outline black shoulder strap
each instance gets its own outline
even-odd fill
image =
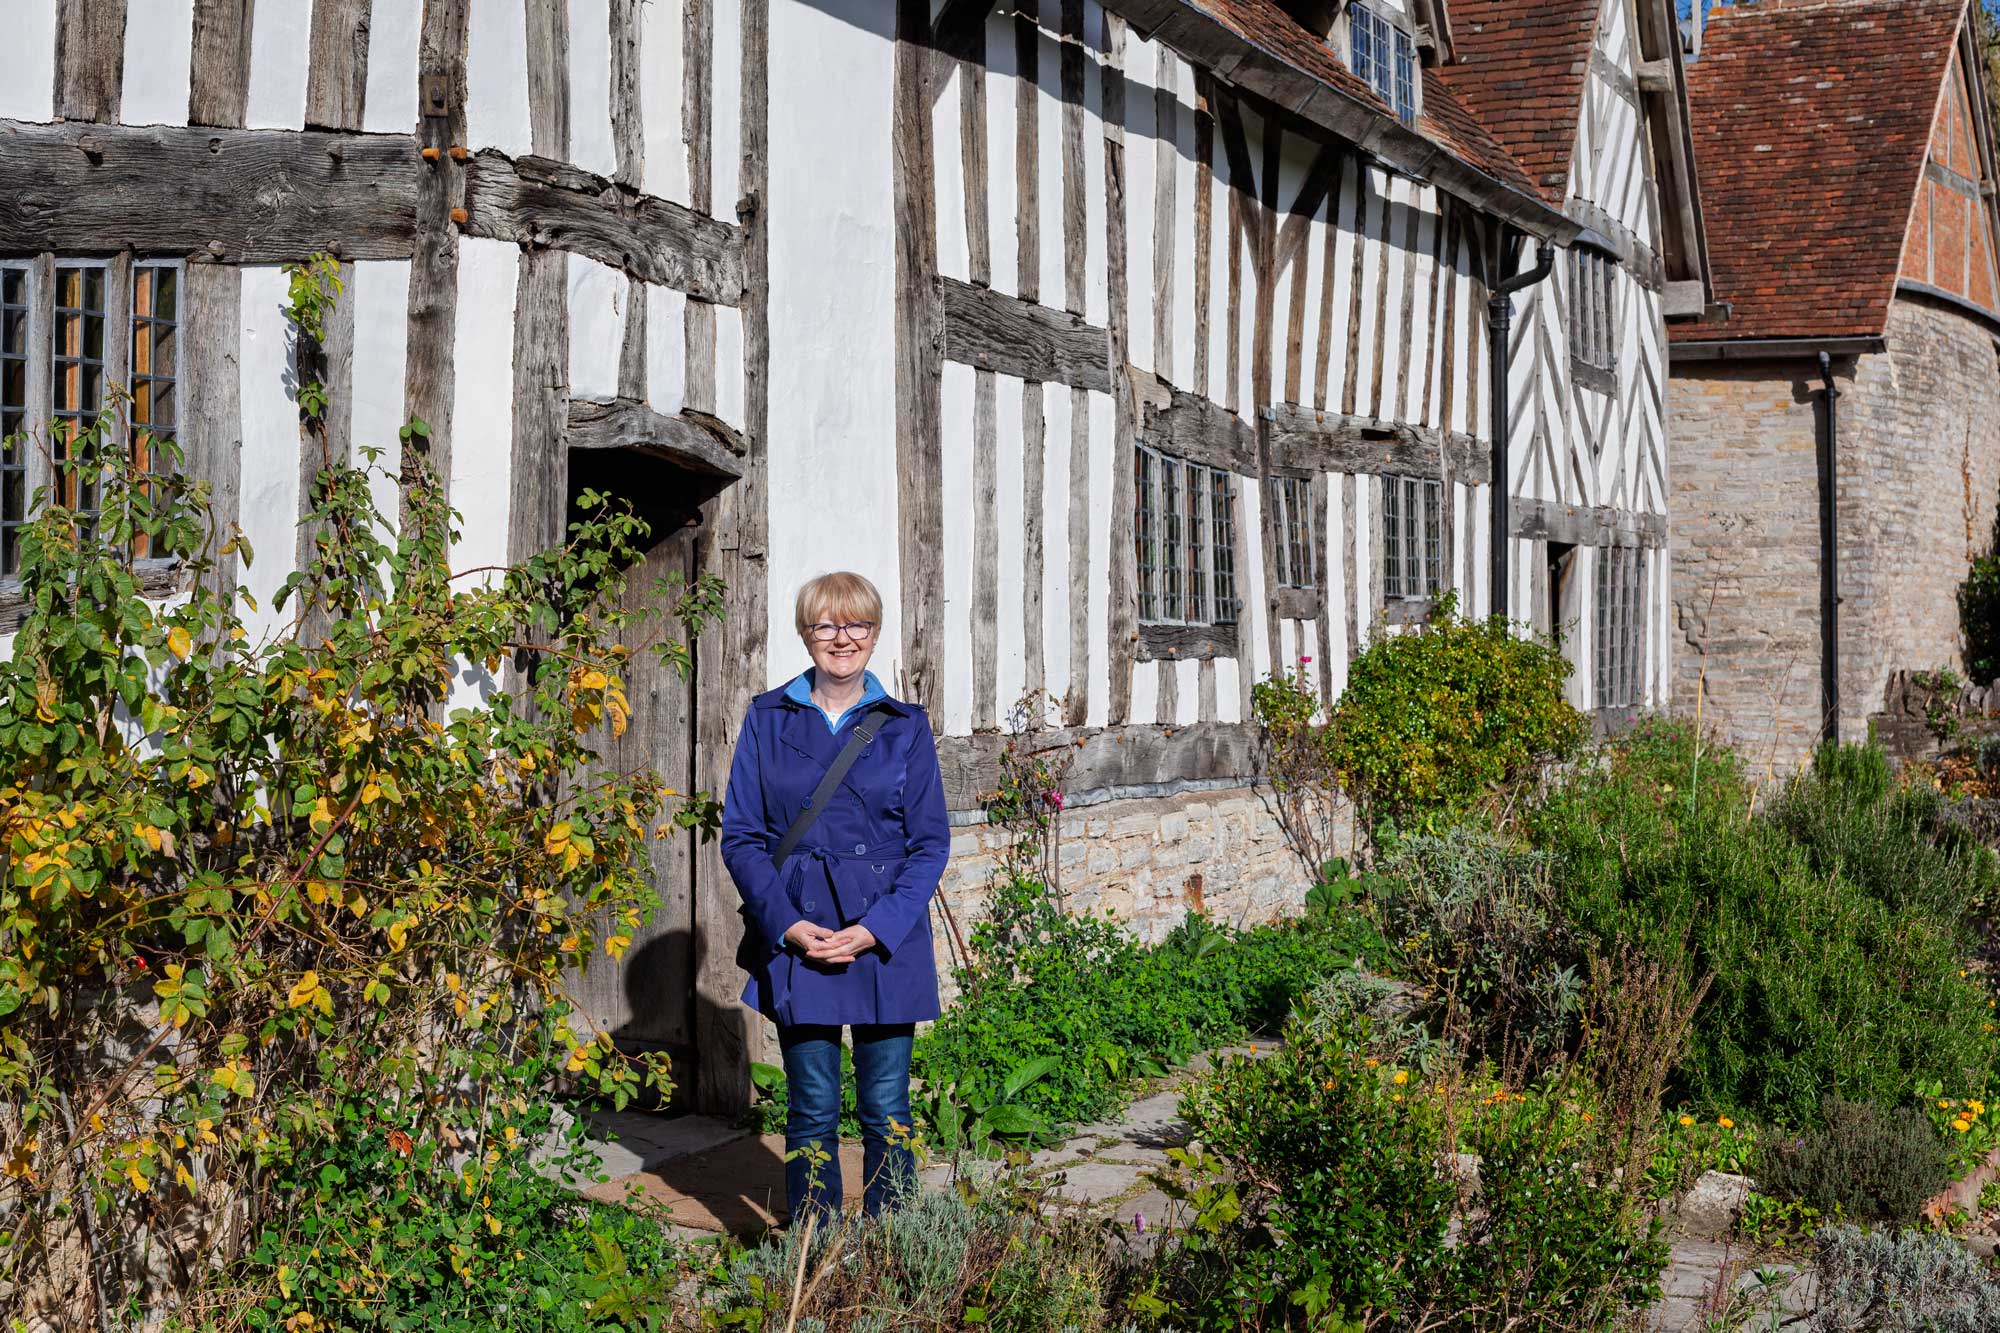
[[[868,712],[856,724],[850,738],[823,776],[804,809],[793,822],[771,855],[772,866],[780,869],[806,833],[817,820],[837,787],[875,735],[880,723],[880,715],[872,705]]]

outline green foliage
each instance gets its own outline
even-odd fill
[[[1958,593],[1958,607],[1965,644],[1965,659],[1971,680],[1984,685],[2000,677],[2000,554],[1986,554],[1974,560]]]
[[[1822,1228],[1815,1237],[1814,1271],[1817,1277],[1817,1305],[1807,1326],[1814,1333],[1984,1333],[2000,1325],[2000,1282],[1953,1237],[1917,1231],[1887,1232],[1840,1225]]]
[[[1263,1060],[1231,1060],[1189,1090],[1182,1108],[1202,1149],[1177,1153],[1166,1187],[1190,1215],[1186,1240],[1164,1252],[1141,1307],[1175,1327],[1198,1329],[1368,1327],[1404,1329],[1603,1328],[1656,1297],[1667,1244],[1624,1196],[1583,1173],[1592,1121],[1556,1095],[1491,1098],[1464,1146],[1483,1155],[1476,1198],[1461,1200],[1461,1186],[1438,1168],[1443,1155],[1456,1149],[1448,1107],[1462,1089],[1414,1078],[1366,1023],[1314,1026],[1307,1013],[1288,1027],[1286,1045]],[[1462,1233],[1452,1234],[1463,1201]]]
[[[1701,743],[1687,726],[1651,719],[1606,752],[1603,764],[1573,777],[1523,820],[1533,842],[1550,854],[1556,903],[1601,949],[1626,941],[1656,957],[1687,956],[1694,975],[1714,974],[1710,993],[1695,1017],[1692,1049],[1674,1081],[1679,1093],[1698,1106],[1740,1108],[1770,1122],[1796,1126],[1814,1123],[1827,1094],[1888,1105],[1902,1103],[1920,1079],[1939,1078],[1959,1088],[1987,1086],[1995,1055],[1988,997],[1963,966],[1972,946],[1965,913],[1991,872],[1984,856],[1964,849],[1954,829],[1913,817],[1914,808],[1880,783],[1877,761],[1834,751],[1765,815],[1750,813],[1750,791],[1732,754]]]
[[[1754,1126],[1742,1125],[1728,1115],[1707,1119],[1683,1110],[1672,1115],[1653,1140],[1653,1149],[1646,1166],[1647,1195],[1656,1202],[1683,1193],[1708,1170],[1746,1176],[1753,1172],[1759,1135]]]
[[[88,1298],[162,1311],[215,1280],[244,1308],[301,1309],[308,1256],[288,1248],[329,1190],[298,1185],[351,1170],[367,1183],[340,1191],[394,1219],[389,1180],[352,1156],[388,1132],[453,1150],[450,1172],[534,1126],[500,1111],[574,1089],[621,1103],[642,1086],[668,1087],[665,1059],[629,1062],[569,1004],[567,979],[596,955],[620,955],[653,906],[648,840],[715,824],[713,801],[675,793],[657,774],[606,771],[597,753],[627,722],[623,669],[658,631],[626,606],[623,570],[643,547],[644,525],[591,497],[563,547],[481,581],[451,578],[452,518],[421,465],[423,423],[406,428],[410,510],[392,543],[364,472],[333,462],[320,472],[308,518],[315,549],[268,609],[218,580],[217,558],[253,559],[239,532],[215,530],[204,483],[161,469],[122,442],[116,393],[105,416],[65,435],[55,487],[20,536],[24,620],[0,672],[0,1041],[0,1286],[83,1299],[70,1274],[95,1274]],[[293,273],[300,338],[334,299],[327,263]],[[453,678],[477,666],[520,685],[476,706],[452,706]],[[185,594],[149,601],[133,564],[136,552],[177,563]],[[654,590],[686,629],[707,618],[713,586]],[[58,502],[95,492],[94,518]],[[180,460],[171,441],[149,441],[146,455]]]
[[[1327,730],[1328,762],[1340,785],[1374,816],[1402,827],[1436,813],[1462,810],[1491,793],[1533,777],[1547,764],[1573,757],[1588,735],[1588,723],[1562,695],[1572,666],[1556,647],[1540,639],[1520,637],[1503,618],[1481,621],[1459,618],[1449,597],[1426,626],[1376,640],[1355,662]]]
[[[1315,979],[1345,965],[1372,943],[1372,934],[1354,912],[1238,932],[1192,916],[1157,946],[1145,946],[1114,920],[1070,912],[1038,881],[1009,876],[996,881],[992,911],[973,932],[974,965],[958,976],[963,997],[917,1042],[913,1069],[929,1090],[954,1089],[964,1108],[1012,1101],[1047,1125],[1092,1120],[1116,1110],[1137,1078],[1159,1076],[1202,1049],[1281,1023],[1294,998]],[[1010,1098],[1001,1096],[1009,1076],[1046,1057],[1054,1062],[1045,1074]],[[940,1128],[934,1115],[925,1127],[934,1133]]]
[[[1952,1097],[1939,1079],[1919,1081],[1915,1090],[1918,1106],[1947,1147],[1952,1180],[1960,1180],[1988,1161],[2000,1146],[2000,1117],[1989,1113],[1988,1103],[1982,1097]]]
[[[1788,1139],[1771,1137],[1762,1144],[1756,1174],[1761,1189],[1780,1198],[1799,1200],[1826,1214],[1864,1220],[1913,1221],[1925,1203],[1950,1183],[1950,1165],[1946,1145],[1922,1111],[1907,1106],[1892,1110],[1831,1096],[1823,1108],[1822,1124]]]

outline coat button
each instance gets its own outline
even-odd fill
[[[856,844],[854,851],[854,855],[859,856],[864,855],[866,851],[866,844]]]
[[[806,900],[803,905],[805,910],[809,912],[816,909],[816,903],[812,900]]]

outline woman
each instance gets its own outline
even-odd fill
[[[739,960],[751,976],[742,998],[777,1023],[788,1087],[787,1194],[795,1221],[812,1208],[836,1214],[844,1200],[838,1153],[842,1025],[850,1027],[864,1149],[865,1209],[877,1215],[915,1185],[908,1083],[914,1023],[938,1017],[939,1002],[928,907],[947,862],[949,830],[935,745],[924,710],[889,697],[868,667],[882,619],[881,597],[867,578],[836,572],[806,582],[796,598],[796,626],[813,666],[788,683],[754,699],[739,736],[725,800],[722,855],[743,899],[747,937]],[[813,799],[845,756],[850,766],[821,801]]]

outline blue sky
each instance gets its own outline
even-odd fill
[[[1990,14],[2000,17],[2000,0],[1982,0]],[[1678,0],[1680,15],[1685,18],[1691,13],[1692,0]],[[1708,0],[1708,5],[1711,9],[1717,4],[1726,0]],[[1745,0],[1745,2],[1754,2],[1754,0]]]

